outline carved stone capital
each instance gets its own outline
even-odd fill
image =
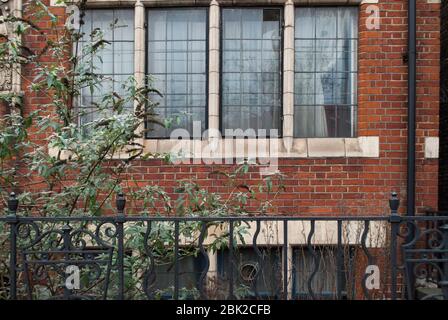
[[[10,64],[8,64],[0,62],[0,92],[11,91],[13,86],[13,82],[12,80],[13,76],[12,72],[12,68]]]
[[[12,64],[8,61],[7,57],[2,57],[0,60],[0,92],[16,92],[20,91],[20,78],[18,72],[20,72],[20,67]],[[20,17],[21,13],[21,0],[0,0],[0,34],[1,34],[10,38],[14,36],[13,32],[14,28],[13,22],[9,22],[6,19],[12,15]]]

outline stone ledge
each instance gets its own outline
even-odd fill
[[[141,0],[142,4],[147,7],[168,6],[209,6],[212,1],[210,0]],[[354,5],[361,4],[378,3],[378,0],[293,0],[294,5]],[[232,5],[285,5],[288,0],[218,0],[218,5],[225,5],[223,6]],[[98,6],[102,7],[112,4],[116,6],[130,6],[135,4],[136,0],[90,0],[88,5],[94,7]],[[50,6],[62,6],[56,3],[56,0],[50,0]],[[428,3],[441,3],[440,0],[428,0]],[[70,3],[76,4],[77,0]]]
[[[315,138],[251,139],[222,139],[218,138],[212,143],[208,140],[167,140],[147,139],[144,143],[146,152],[161,153],[166,153],[173,152],[174,156],[181,154],[187,157],[196,159],[202,157],[208,159],[236,157],[243,157],[254,158],[264,154],[270,157],[285,158],[342,158],[346,157],[353,158],[375,158],[379,157],[379,137],[360,137],[356,138]]]

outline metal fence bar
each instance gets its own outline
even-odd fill
[[[288,222],[286,219],[283,224],[284,239],[283,240],[283,282],[284,300],[288,300]]]
[[[396,193],[392,193],[391,199],[390,199],[389,203],[391,211],[390,224],[391,230],[390,259],[391,283],[391,299],[396,301],[397,297],[397,240],[399,229],[399,227],[401,220],[400,216],[398,215],[399,201],[398,197]]]
[[[320,262],[313,240],[316,221],[337,222],[336,299],[342,299],[344,292],[344,261],[343,222],[361,221],[364,226],[360,242],[356,243],[361,246],[370,266],[376,261],[377,255],[373,256],[367,241],[374,221],[387,223],[390,228],[390,247],[383,247],[390,250],[388,260],[385,265],[389,264],[390,281],[381,288],[384,297],[394,300],[398,298],[398,278],[400,270],[399,257],[403,258],[405,267],[410,263],[418,263],[422,261],[416,254],[433,254],[434,256],[423,259],[425,263],[440,263],[446,272],[441,274],[438,284],[447,299],[448,293],[448,224],[434,228],[436,221],[448,221],[447,216],[423,216],[407,217],[398,215],[399,201],[397,194],[393,193],[389,201],[391,216],[324,217],[308,216],[254,216],[206,217],[160,217],[126,216],[124,211],[126,202],[123,194],[119,194],[116,201],[117,215],[106,217],[54,217],[50,218],[34,217],[22,217],[17,215],[18,203],[16,196],[13,192],[8,201],[8,215],[0,218],[0,222],[6,222],[9,226],[10,255],[9,268],[9,299],[17,299],[21,281],[27,281],[29,274],[22,274],[24,269],[19,267],[22,262],[18,259],[25,250],[17,243],[27,231],[22,229],[21,224],[33,225],[34,231],[40,232],[37,222],[64,225],[57,231],[63,233],[63,251],[57,251],[63,254],[63,265],[72,261],[71,254],[76,251],[71,242],[71,227],[77,222],[98,222],[100,226],[107,222],[116,225],[116,234],[113,235],[114,241],[110,248],[116,255],[117,281],[118,289],[116,298],[120,300],[131,294],[126,290],[125,265],[125,223],[130,222],[167,222],[174,227],[174,286],[173,299],[179,299],[180,283],[180,229],[181,223],[196,221],[202,223],[198,244],[201,253],[206,260],[206,265],[201,275],[198,288],[202,298],[207,298],[204,286],[210,263],[207,252],[208,249],[204,243],[209,226],[216,222],[228,224],[228,253],[228,299],[235,299],[236,257],[235,251],[237,246],[235,234],[240,235],[235,223],[256,222],[256,229],[252,239],[252,247],[257,255],[257,259],[261,269],[263,260],[257,241],[262,228],[260,223],[270,221],[283,223],[283,244],[279,245],[281,249],[283,265],[282,274],[283,299],[289,299],[289,270],[291,266],[288,262],[290,245],[293,241],[289,234],[290,222],[295,221],[310,222],[310,227],[305,244],[310,253],[313,268],[306,282],[309,298],[318,298],[320,294],[318,273]],[[402,244],[399,239],[403,237],[400,233],[400,225],[403,223],[414,226],[421,235],[426,235],[425,230],[435,230],[444,234],[442,246],[414,247],[415,238],[412,243]],[[414,298],[413,285],[407,277],[404,281],[410,298]],[[363,292],[366,298],[372,298],[372,291],[366,285],[364,277],[362,285]],[[67,299],[72,298],[73,292],[65,287],[63,297]],[[257,284],[253,282],[252,287],[257,299],[259,295]],[[408,267],[405,271],[405,275],[412,271]],[[431,227],[425,226],[425,222],[431,222]],[[253,280],[261,276],[257,272]],[[154,282],[155,277],[150,279],[150,285]],[[292,271],[297,267],[293,262]],[[145,242],[149,235],[145,234]]]
[[[219,221],[228,222],[232,221],[236,222],[265,221],[302,221],[306,222],[311,220],[316,221],[363,221],[367,220],[374,221],[388,221],[391,215],[373,216],[311,216],[307,215],[295,216],[271,216],[267,215],[252,217],[254,216],[235,216],[219,217],[219,218],[211,216],[207,217],[181,217],[177,216],[173,217],[167,216],[145,216],[133,215],[124,217],[126,222],[145,222],[149,221],[160,222],[178,221],[183,222],[214,222]],[[92,217],[88,216],[54,217],[42,217],[38,216],[34,217],[29,216],[25,217],[18,217],[19,222],[62,222],[66,221],[73,222],[87,222],[91,221],[104,222],[112,222],[116,221],[116,216],[106,216]],[[416,216],[411,218],[407,217],[408,220],[422,221],[434,219],[433,217],[423,216]],[[437,216],[438,220],[448,220],[448,216]],[[0,217],[0,221],[8,221],[8,217]],[[402,218],[406,221],[406,216]]]
[[[72,230],[72,228],[68,223],[62,227],[63,237],[63,243],[64,259],[66,263],[70,260],[70,254],[71,246],[70,241],[71,243],[70,237],[70,233]],[[64,285],[64,291],[63,296],[64,294],[64,299],[67,300],[69,299],[71,294],[71,290],[66,286],[68,285]]]
[[[124,210],[126,202],[124,195],[121,192],[117,197],[116,204],[117,208],[118,216],[116,220],[117,226],[117,257],[118,279],[118,294],[117,296],[118,300],[124,300],[125,285],[124,272],[124,225],[125,219]]]
[[[313,288],[313,280],[317,273],[319,268],[320,260],[316,253],[314,246],[312,245],[312,241],[315,231],[315,220],[311,220],[310,223],[310,230],[307,239],[307,247],[313,259],[313,270],[309,278],[308,277],[307,285],[308,293],[313,300],[316,298]]]
[[[205,299],[205,295],[204,282],[206,280],[208,271],[209,271],[210,263],[207,251],[204,247],[204,242],[207,230],[207,226],[208,227],[206,222],[202,222],[198,246],[199,244],[199,249],[202,255],[205,259],[205,265],[201,273],[200,277],[198,281],[198,288],[200,293],[200,297],[201,299]]]
[[[177,300],[179,295],[179,247],[179,221],[175,221],[174,238],[174,270],[175,268],[174,277],[174,293],[173,297],[176,301]]]
[[[253,237],[252,246],[257,256],[257,260],[259,265],[261,266],[263,261],[263,257],[259,248],[258,249],[257,241],[261,228],[261,223],[260,221],[256,221],[256,230]],[[255,275],[252,287],[255,295],[256,300],[257,299],[259,298],[259,294],[257,284],[258,279],[260,275],[260,272],[257,272]]]
[[[229,276],[229,290],[228,299],[230,300],[235,298],[234,293],[234,225],[233,221],[230,221],[229,224],[229,266],[228,264],[229,270],[228,268]]]
[[[342,299],[342,289],[343,263],[342,242],[342,221],[338,221],[337,224],[337,279],[336,277],[337,296],[336,296],[338,300]]]
[[[17,265],[17,226],[18,222],[17,215],[18,201],[16,197],[15,193],[11,193],[8,202],[8,208],[9,212],[8,221],[10,228],[10,261],[9,266],[10,270],[10,300],[17,300],[17,273],[16,269]]]
[[[364,224],[364,228],[363,232],[361,236],[361,244],[362,250],[367,259],[367,263],[369,266],[373,265],[373,257],[368,249],[366,241],[370,230],[370,221],[365,219]],[[362,288],[364,296],[365,299],[370,300],[372,296],[371,293],[367,287],[367,283],[366,282],[368,278],[369,274],[365,273],[362,279]]]
[[[440,228],[443,234],[442,243],[441,248],[445,249],[443,255],[442,253],[442,257],[444,261],[442,266],[443,270],[443,273],[439,282],[439,284],[442,290],[442,292],[444,299],[448,299],[448,224],[443,224]]]

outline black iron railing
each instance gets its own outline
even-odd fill
[[[117,197],[117,215],[94,217],[87,216],[65,217],[27,217],[18,215],[18,202],[12,193],[9,204],[9,216],[0,217],[0,225],[6,238],[2,240],[1,255],[3,262],[0,271],[0,294],[7,299],[414,299],[418,290],[425,292],[424,299],[448,299],[448,216],[401,216],[397,213],[399,202],[395,193],[390,200],[391,215],[380,216],[260,216],[190,217],[126,216],[125,201],[123,194]]]

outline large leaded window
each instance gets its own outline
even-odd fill
[[[296,8],[295,24],[295,87],[294,120],[294,137],[353,137],[355,133],[357,94],[357,73],[358,9],[353,7],[330,7],[314,8]]]
[[[80,56],[90,62],[90,66],[93,72],[99,75],[98,83],[94,83],[94,91],[89,87],[82,88],[81,97],[81,102],[80,119],[81,123],[91,122],[101,116],[100,108],[97,107],[93,108],[93,104],[102,104],[100,98],[104,94],[114,92],[123,97],[125,96],[125,90],[124,85],[127,80],[134,75],[134,11],[131,9],[94,9],[85,11],[85,15],[83,19],[84,23],[81,30],[83,35],[81,39],[79,48],[83,48],[85,43],[99,40],[101,37],[108,42],[96,54],[91,57],[86,53],[79,52]],[[102,35],[93,31],[97,29],[102,30]],[[132,102],[127,107],[132,108]]]
[[[231,137],[251,129],[254,134],[264,136],[262,129],[266,130],[266,136],[274,137],[270,129],[277,129],[279,136],[291,138],[342,137],[356,137],[357,101],[357,80],[358,8],[345,6],[335,7],[294,7],[290,4],[283,7],[220,7],[213,3],[208,7],[111,9],[90,9],[85,12],[82,43],[90,41],[90,33],[97,28],[104,30],[104,39],[109,42],[101,52],[101,56],[91,61],[92,69],[103,77],[94,93],[85,87],[81,95],[81,105],[85,108],[80,118],[83,123],[99,118],[98,113],[88,111],[91,106],[98,102],[102,92],[116,92],[123,95],[123,82],[135,73],[141,83],[144,73],[153,77],[153,86],[164,96],[152,95],[153,100],[158,103],[154,110],[167,125],[147,124],[147,138],[169,138],[174,129],[182,128],[189,132],[190,136],[195,133],[202,134],[207,129],[220,129],[222,136]],[[139,17],[138,26],[134,26],[134,15]],[[134,47],[140,48],[135,53]]]
[[[221,108],[222,114],[221,123],[223,134],[226,135],[225,129],[267,129],[279,129],[281,121],[281,55],[282,45],[281,10],[273,8],[269,9],[255,8],[240,8],[236,9],[224,8],[222,12],[222,62],[221,83],[222,87]]]
[[[179,128],[187,129],[190,135],[193,131],[193,121],[200,121],[201,134],[206,127],[207,81],[207,9],[203,8],[167,9],[163,10],[153,9],[148,11],[148,21],[147,36],[148,42],[147,51],[148,73],[154,77],[154,86],[162,93],[163,97],[153,96],[159,104],[155,112],[168,123],[167,129],[157,124],[149,126],[148,136],[153,138],[168,137],[173,130]]]

